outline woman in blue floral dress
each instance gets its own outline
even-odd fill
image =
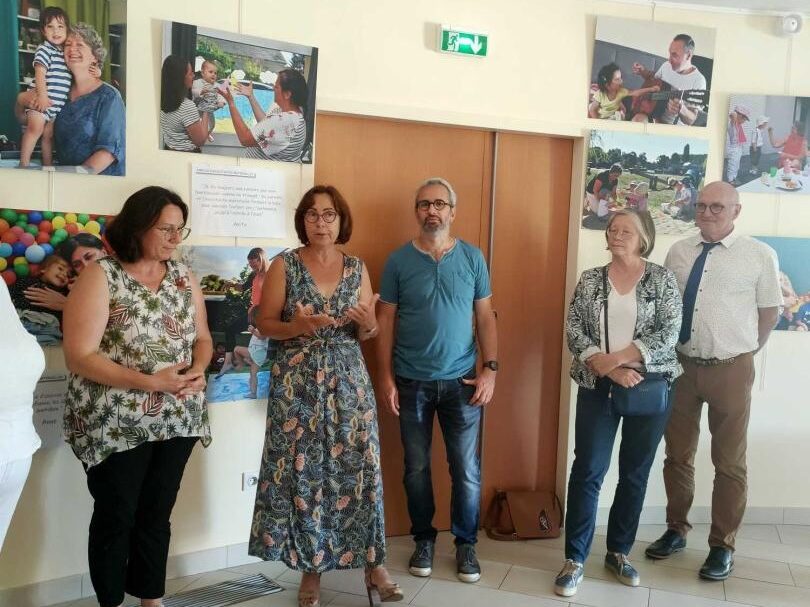
[[[382,565],[386,556],[379,441],[374,394],[358,342],[375,336],[378,330],[374,311],[377,295],[373,295],[367,270],[360,259],[343,254],[335,245],[348,242],[353,224],[347,203],[332,186],[316,186],[305,194],[295,212],[296,232],[305,246],[285,254],[272,263],[263,290],[258,326],[262,334],[278,341],[268,413],[266,435],[250,539],[250,554],[269,560],[278,560],[303,573],[298,604],[305,607],[319,606],[319,576],[323,571],[365,567],[367,591],[377,590],[382,601],[400,601],[404,596]]]

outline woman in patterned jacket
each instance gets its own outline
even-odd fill
[[[188,211],[186,204],[173,192],[153,185],[132,194],[105,234],[114,254],[86,267],[71,292],[64,311],[64,353],[70,374],[65,413],[65,438],[86,470],[88,487],[94,500],[88,546],[90,575],[100,607],[117,607],[123,603],[125,592],[140,598],[142,607],[159,607],[163,595],[170,534],[169,520],[187,460],[198,440],[207,446],[211,439],[204,397],[204,370],[211,357],[212,347],[203,298],[196,279],[184,265],[171,260],[173,252],[190,231],[185,227]]]
[[[564,596],[574,595],[582,579],[584,563],[590,550],[594,532],[599,494],[603,480],[609,466],[618,424],[622,419],[622,436],[619,454],[619,481],[609,516],[605,565],[622,583],[633,586],[639,585],[639,576],[627,558],[633,544],[644,499],[649,472],[668,419],[672,400],[672,380],[683,372],[674,353],[682,316],[682,303],[675,277],[670,270],[646,260],[654,247],[655,229],[649,213],[620,209],[608,222],[605,235],[612,261],[606,266],[589,269],[582,274],[569,307],[566,329],[569,349],[573,355],[571,377],[579,384],[575,432],[575,457],[569,480],[566,526],[565,565],[555,581],[555,593]],[[668,404],[665,412],[654,415],[620,416],[612,405],[610,391],[612,384],[630,388],[644,381],[643,372],[663,373],[669,380]],[[607,337],[605,333],[605,303],[607,307]]]

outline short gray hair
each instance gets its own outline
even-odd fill
[[[80,36],[91,49],[91,51],[98,62],[98,66],[99,70],[103,69],[103,65],[107,55],[107,50],[104,46],[102,38],[92,26],[84,22],[80,22],[73,25],[70,33]]]
[[[449,196],[449,202],[453,207],[456,205],[457,197],[456,193],[450,183],[445,179],[438,177],[430,177],[420,184],[415,193],[415,200],[418,199],[419,192],[426,187],[434,185],[440,185],[447,189]]]
[[[655,226],[652,217],[648,211],[638,211],[631,209],[620,209],[613,214],[609,219],[605,229],[605,234],[606,242],[608,239],[608,233],[613,222],[618,216],[627,216],[631,218],[636,227],[639,234],[640,245],[640,249],[639,253],[641,257],[646,258],[650,255],[654,248],[655,242]]]

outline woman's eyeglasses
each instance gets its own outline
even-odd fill
[[[313,224],[318,222],[318,220],[322,218],[327,223],[332,223],[337,219],[338,214],[335,210],[329,209],[320,214],[313,209],[309,209],[304,214],[304,218],[307,223]]]
[[[186,227],[177,228],[173,226],[156,227],[156,229],[162,232],[164,238],[168,240],[174,238],[175,236],[179,236],[181,240],[185,240],[191,234],[191,229]]]
[[[416,208],[421,211],[428,211],[432,205],[439,212],[448,207],[452,209],[455,205],[441,199],[432,200],[418,200],[416,203]]]

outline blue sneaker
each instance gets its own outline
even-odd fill
[[[562,569],[555,580],[554,590],[557,595],[569,597],[576,593],[584,575],[584,564],[567,558]]]
[[[612,571],[618,580],[623,584],[634,587],[638,586],[640,582],[640,575],[630,563],[628,558],[625,554],[608,552],[605,557],[604,566]]]

